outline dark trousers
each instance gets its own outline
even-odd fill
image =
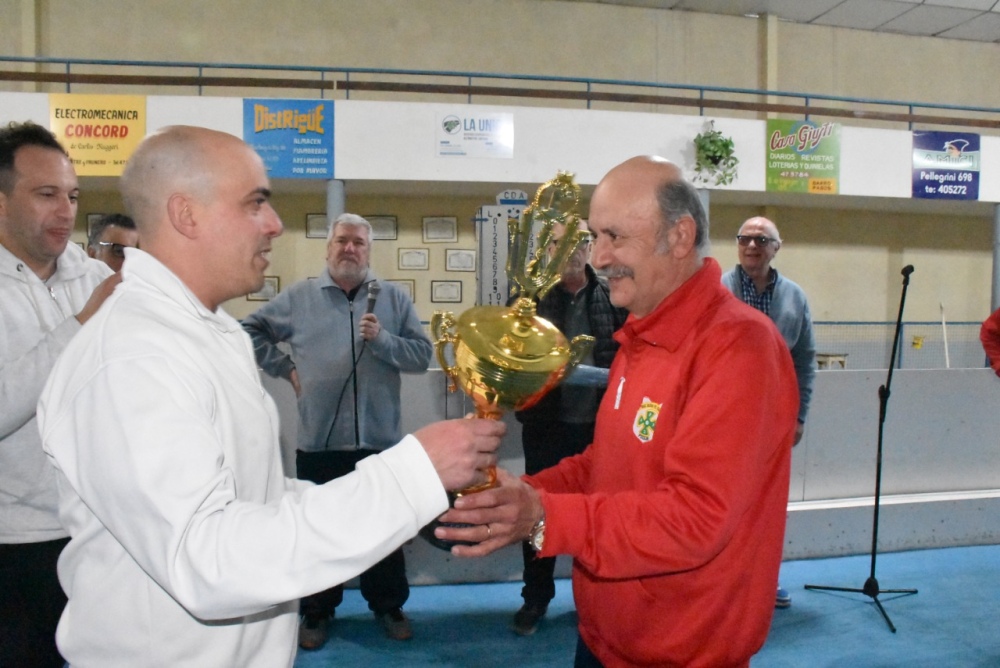
[[[18,544],[0,544],[0,667],[9,668],[63,667],[65,663],[56,648],[55,635],[57,625],[67,601],[58,581],[56,565],[59,555],[70,539],[60,539],[53,541]]]
[[[404,554],[401,547],[360,575],[360,590],[370,609],[376,613],[381,614],[403,606],[409,595],[409,587],[406,575]],[[321,484],[351,473],[359,461],[378,452],[371,450],[334,451],[305,452],[298,450],[296,463],[298,478]],[[322,618],[332,616],[334,609],[343,601],[343,585],[339,585],[302,599],[300,610],[305,617]],[[331,512],[350,512],[349,508],[331,509]]]
[[[552,421],[531,420],[522,424],[522,443],[524,452],[526,473],[535,474],[560,462],[563,458],[581,453],[593,441],[594,423],[577,424]],[[545,606],[555,597],[554,572],[556,561],[554,557],[538,558],[528,542],[523,542],[522,547],[524,563],[522,597],[527,605]]]
[[[585,643],[582,638],[578,636],[578,640],[574,663],[574,668],[604,668],[602,664]]]

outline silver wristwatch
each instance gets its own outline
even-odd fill
[[[543,513],[542,518],[537,521],[530,531],[528,541],[534,551],[539,552],[543,549],[545,532],[545,517]]]

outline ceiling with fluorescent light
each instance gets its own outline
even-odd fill
[[[927,36],[985,42],[1000,42],[1000,0],[575,0],[584,2],[741,16],[769,14],[784,20],[807,24],[919,36]]]

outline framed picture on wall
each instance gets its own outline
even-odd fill
[[[372,240],[393,240],[397,239],[397,217],[388,215],[369,215],[364,217],[372,225]]]
[[[398,269],[403,270],[427,270],[429,267],[429,250],[425,248],[400,248],[398,251]]]
[[[431,280],[431,301],[434,303],[458,303],[462,301],[462,281],[454,280]]]
[[[94,225],[106,214],[102,213],[88,213],[86,217],[87,223],[86,229],[86,233],[89,239],[92,230]]]
[[[264,276],[264,284],[259,291],[247,295],[247,301],[269,301],[274,298],[278,294],[280,287],[280,277],[276,276]]]
[[[409,297],[411,301],[415,301],[415,279],[385,279],[383,282],[392,284],[397,287]]]
[[[446,249],[445,260],[446,271],[459,271],[472,272],[476,270],[476,251],[469,249]]]
[[[457,217],[423,217],[422,238],[424,243],[458,242]]]
[[[306,214],[306,238],[326,238],[328,233],[327,218],[326,214],[318,213]]]

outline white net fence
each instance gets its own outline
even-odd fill
[[[979,337],[981,322],[956,322],[943,325],[939,322],[902,322],[896,369],[982,368],[986,365],[986,358]],[[895,322],[813,322],[818,361],[821,368],[825,366],[858,370],[867,369],[887,369],[890,361]]]

